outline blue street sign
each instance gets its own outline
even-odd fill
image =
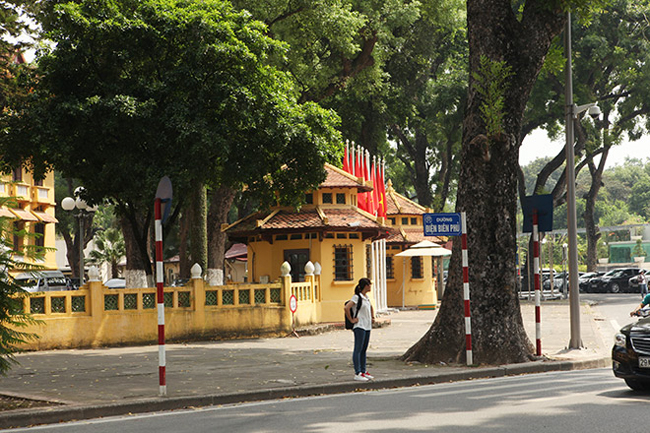
[[[423,215],[424,229],[424,236],[459,236],[462,234],[461,217],[459,213],[440,213],[436,214],[430,213],[426,213]]]
[[[533,214],[535,210],[538,215],[538,232],[553,232],[553,197],[550,193],[544,195],[540,195],[526,196],[522,202],[523,220],[523,233],[532,233],[533,229]]]

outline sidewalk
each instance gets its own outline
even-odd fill
[[[13,368],[7,377],[0,379],[0,394],[58,402],[63,405],[0,412],[0,428],[96,417],[188,407],[297,396],[351,392],[358,389],[376,389],[516,374],[609,366],[610,343],[598,327],[594,311],[587,305],[582,306],[581,333],[585,350],[566,350],[570,335],[569,301],[550,301],[542,304],[542,351],[550,360],[494,367],[452,367],[415,364],[408,365],[396,359],[427,332],[437,311],[401,311],[382,317],[391,324],[373,330],[368,354],[369,369],[376,378],[373,382],[352,381],[351,351],[353,339],[351,331],[337,329],[318,335],[272,339],[203,342],[167,345],[167,397],[158,397],[158,349],[156,345],[118,348],[37,352],[18,355],[20,365]],[[534,305],[523,301],[522,314],[531,342],[535,340]]]

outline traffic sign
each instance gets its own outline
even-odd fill
[[[291,313],[295,313],[297,310],[297,299],[295,295],[291,295],[289,304]]]
[[[461,217],[459,213],[426,213],[423,215],[424,231],[424,236],[459,236],[462,234]]]
[[[533,214],[536,210],[538,217],[538,228],[539,232],[553,232],[553,197],[550,193],[544,195],[540,195],[526,196],[522,202],[523,217],[523,233],[532,233],[533,229]]]

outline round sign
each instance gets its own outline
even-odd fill
[[[295,295],[291,295],[289,304],[291,312],[294,313],[297,311],[297,299]]]

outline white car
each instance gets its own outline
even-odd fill
[[[115,278],[107,280],[103,285],[110,289],[117,289],[124,288],[126,287],[125,280],[124,278]]]

